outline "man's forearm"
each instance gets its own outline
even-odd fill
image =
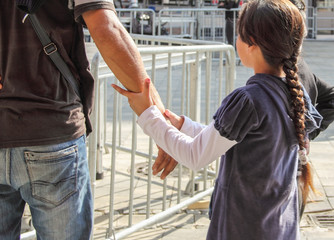
[[[113,11],[106,9],[87,11],[83,16],[92,37],[104,60],[115,75],[127,89],[136,92],[141,92],[144,79],[148,77],[143,65],[140,55],[135,44],[118,19],[116,15]]]
[[[148,77],[141,57],[136,45],[113,11],[106,9],[100,9],[89,11],[83,14],[83,17],[89,30],[91,35],[103,58],[106,63],[124,87],[133,92],[141,92],[144,80]],[[163,113],[164,108],[159,95],[152,84],[152,97],[154,102]]]

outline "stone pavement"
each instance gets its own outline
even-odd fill
[[[334,124],[314,140],[311,144],[310,160],[314,168],[314,180],[316,188],[319,192],[318,195],[313,195],[306,207],[305,213],[302,219],[300,228],[302,240],[334,240],[334,162]],[[175,240],[184,239],[201,240],[205,238],[209,222],[206,206],[202,209],[190,209],[186,208],[166,221],[162,222],[141,230],[125,238],[130,240],[156,240],[160,239],[167,240]],[[334,86],[334,41],[306,41],[304,44],[303,56],[311,69],[317,76]],[[107,164],[104,171],[105,177],[101,180],[97,181],[96,191],[94,239],[105,239],[105,234],[108,227],[108,211],[107,207],[109,203],[107,198],[103,197],[104,191],[99,190],[101,186],[109,185],[109,179],[108,168],[111,167]],[[252,75],[252,71],[242,66],[237,66],[237,79],[235,87],[243,86],[246,80]],[[127,227],[127,219],[120,212],[115,214],[115,222],[116,228],[120,230]],[[133,225],[145,219],[145,214],[139,212],[133,216]],[[121,161],[124,157],[120,151],[117,156],[117,161]],[[208,202],[208,196],[203,202]],[[128,187],[128,182],[123,183]],[[111,159],[108,155],[105,159]]]

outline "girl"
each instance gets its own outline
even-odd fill
[[[287,0],[255,0],[243,5],[238,22],[238,31],[237,50],[243,64],[253,69],[254,73],[245,86],[235,90],[225,98],[214,116],[211,124],[205,127],[191,121],[188,117],[175,118],[182,127],[180,132],[175,128],[167,124],[163,116],[153,104],[149,92],[150,80],[146,80],[143,92],[137,94],[129,92],[113,85],[116,90],[128,98],[130,105],[139,117],[138,122],[146,134],[152,136],[156,143],[174,158],[188,167],[197,170],[221,156],[221,165],[212,198],[211,221],[206,239],[248,240],[275,239],[291,240],[299,238],[299,228],[297,176],[298,168],[302,173],[302,177],[306,199],[308,188],[312,186],[309,168],[305,161],[306,123],[310,128],[317,124],[312,117],[306,122],[302,87],[298,79],[296,64],[305,31],[303,18],[296,7]],[[302,161],[302,165],[298,163],[298,153]]]

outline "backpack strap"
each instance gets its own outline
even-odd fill
[[[36,12],[46,1],[47,0],[16,0],[16,4],[18,8],[27,13],[31,14]]]
[[[80,95],[78,83],[74,77],[72,73],[58,51],[56,44],[51,41],[44,28],[43,28],[35,14],[27,14],[25,18],[28,17],[35,31],[43,46],[43,49],[46,55],[48,55],[62,74],[69,84],[74,90],[76,94],[80,97]]]

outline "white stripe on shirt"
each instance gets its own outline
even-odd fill
[[[114,1],[112,0],[68,0],[74,2],[74,6],[78,6],[82,4],[92,3],[99,2],[103,2],[101,3],[105,2],[114,3]]]

